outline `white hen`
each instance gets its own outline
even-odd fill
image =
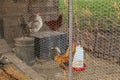
[[[30,28],[30,33],[34,33],[38,32],[43,25],[43,22],[41,17],[41,13],[37,13],[33,19],[29,22],[28,21],[29,30]]]

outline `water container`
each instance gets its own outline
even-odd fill
[[[30,37],[19,37],[21,38],[16,38],[15,40],[15,44],[16,48],[15,46],[16,52],[16,56],[20,58],[22,60],[27,64],[31,66],[35,63],[34,49],[34,38]]]
[[[77,68],[83,68],[84,66],[84,53],[83,46],[82,48],[79,44],[76,48],[76,52],[73,58],[72,67]]]

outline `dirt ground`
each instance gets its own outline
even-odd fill
[[[99,58],[95,58],[91,56],[87,53],[85,53],[85,57],[86,69],[85,71],[77,72],[73,72],[73,80],[120,80],[120,66],[117,64],[113,62],[105,60]],[[32,68],[43,76],[46,80],[69,80],[67,79],[68,77],[69,76],[64,76],[63,73],[63,69],[62,69],[57,65],[56,65],[54,61],[50,59],[46,60],[41,60],[41,63],[39,64],[35,64]]]
[[[86,63],[86,69],[85,71],[77,72],[73,72],[73,80],[120,80],[120,65],[117,64],[113,61],[104,60],[100,58],[96,58],[92,56],[91,55],[89,52],[85,52],[85,57],[84,61],[85,60],[84,62]],[[33,65],[32,68],[39,74],[47,80],[68,80],[67,77],[68,79],[68,75],[66,76],[63,75],[63,69],[61,69],[58,65],[57,66],[53,60],[49,59],[44,60],[40,59],[40,61],[41,63]],[[0,52],[2,53],[6,53],[6,49],[8,49],[4,46],[8,44],[4,43],[6,44],[3,44],[4,40],[1,40],[0,43],[1,41],[0,45],[1,43]],[[8,50],[7,52],[9,52]],[[4,47],[6,48],[3,48]]]

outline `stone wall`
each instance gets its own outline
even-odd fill
[[[17,37],[21,36],[21,28],[19,27],[18,20],[18,16],[20,15],[24,15],[25,19],[28,20],[28,18],[30,15],[28,12],[28,0],[16,0],[19,1],[15,3],[15,2],[12,1],[14,0],[0,0],[0,4],[3,4],[2,5],[2,6],[0,5],[0,11],[0,15],[2,15],[4,24],[4,35],[6,40],[11,43],[15,37]],[[39,11],[43,14],[42,19],[43,17],[43,21],[48,20],[56,19],[58,14],[58,1],[60,0],[38,0],[34,1],[30,7],[31,8],[33,13],[37,13]]]

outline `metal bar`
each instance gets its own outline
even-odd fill
[[[72,21],[73,23],[73,17],[72,8],[73,0],[69,0],[68,2],[69,6],[68,4],[69,8],[69,11],[68,9],[69,13],[68,11],[69,21],[69,80],[73,80],[73,78],[72,74],[73,76],[72,71],[72,30],[73,26]]]

